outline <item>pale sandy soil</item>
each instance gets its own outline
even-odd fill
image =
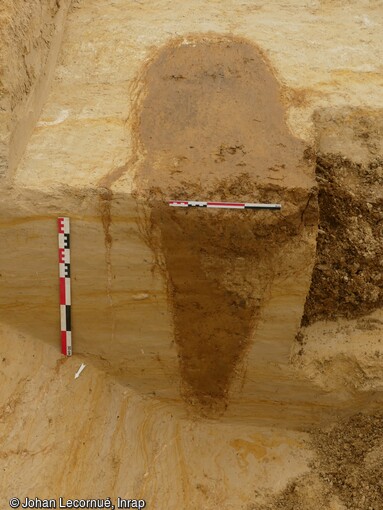
[[[338,1],[204,2],[74,0],[67,18],[63,42],[50,93],[18,168],[2,184],[0,273],[1,341],[0,374],[0,508],[8,508],[9,497],[106,497],[145,498],[148,508],[164,509],[380,510],[383,506],[383,491],[380,483],[382,435],[379,416],[383,381],[381,244],[382,200],[382,7],[380,1]],[[56,216],[71,216],[74,356],[66,360],[59,354]],[[197,192],[213,199],[272,200],[284,202],[281,216],[236,217],[230,214],[203,216],[204,211],[168,211],[160,202],[181,191],[187,199]],[[87,366],[78,379],[73,378],[82,361]]]

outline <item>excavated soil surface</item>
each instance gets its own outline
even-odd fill
[[[144,71],[140,79],[143,85],[135,114],[136,133],[143,160],[138,172],[138,190],[161,191],[176,199],[179,194],[189,197],[202,193],[206,197],[211,187],[226,178],[237,176],[244,172],[250,173],[252,181],[273,183],[282,185],[305,187],[312,184],[313,169],[302,156],[306,146],[304,142],[293,136],[287,128],[279,84],[265,58],[253,44],[239,38],[210,36],[205,38],[191,38],[184,42],[177,40],[162,49]],[[217,197],[222,200],[234,197],[242,200],[250,190],[232,188],[221,192]]]
[[[381,316],[364,316],[382,305],[382,161],[377,158],[382,136],[374,121],[362,118],[353,132],[346,123],[334,122],[339,104],[381,107],[379,57],[378,2],[350,2],[346,10],[340,1],[246,3],[184,3],[110,2],[73,2],[55,83],[10,192],[5,188],[1,226],[6,249],[1,252],[1,303],[5,316],[0,332],[4,354],[0,358],[1,508],[7,508],[11,497],[144,497],[148,508],[275,510],[383,510],[383,413],[367,414],[382,397]],[[58,314],[56,216],[71,215],[73,231],[73,305],[75,355],[61,360],[57,345]],[[171,199],[281,202],[281,212],[224,211],[170,209],[164,204]],[[288,129],[314,143],[312,111],[327,105],[325,124],[333,125],[334,150],[322,148],[318,156]],[[278,70],[283,89],[263,51],[241,38],[208,34],[169,41],[170,34],[189,34],[190,30],[240,33],[263,46]],[[373,161],[361,162],[354,134]],[[290,353],[308,291],[302,328]],[[82,362],[87,365],[80,378],[74,376]],[[37,30],[38,47],[48,33]],[[270,414],[277,416],[277,429],[270,426]],[[320,227],[318,237],[318,198],[319,189]],[[204,417],[192,412],[198,405]],[[179,397],[179,385],[188,405]]]
[[[282,274],[288,264],[281,257],[285,244],[296,237],[298,245],[307,230],[314,231],[317,221],[312,160],[305,144],[290,133],[285,121],[285,114],[278,83],[266,61],[256,47],[240,39],[212,37],[208,39],[192,38],[186,43],[176,41],[161,50],[143,72],[133,123],[136,133],[136,197],[147,197],[151,210],[147,220],[146,238],[162,265],[173,315],[174,335],[179,351],[184,396],[192,403],[198,403],[207,408],[224,409],[227,403],[228,392],[239,363],[245,357],[275,273]],[[283,212],[187,210],[172,210],[162,204],[171,199],[278,202],[283,204]],[[111,185],[111,179],[119,177],[118,172],[102,182]],[[314,244],[310,253],[314,257]]]

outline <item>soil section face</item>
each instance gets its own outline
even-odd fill
[[[146,237],[164,271],[173,315],[175,341],[178,346],[184,394],[190,402],[201,404],[204,409],[223,409],[227,404],[229,389],[241,361],[252,343],[257,322],[268,299],[275,274],[282,274],[288,265],[281,257],[284,245],[294,235],[300,243],[309,231],[314,234],[317,220],[312,161],[304,143],[293,136],[287,128],[278,83],[267,63],[256,47],[241,39],[211,37],[175,42],[161,50],[144,71],[142,81],[145,85],[140,94],[134,121],[137,136],[138,164],[136,178],[136,196],[149,202],[151,209],[147,224]],[[283,212],[184,210],[170,210],[165,202],[172,199],[279,202],[283,204]],[[298,258],[293,264],[308,264]],[[313,260],[315,246],[312,242],[311,256]]]
[[[280,219],[275,213],[263,212],[258,215],[251,210],[239,215],[237,211],[185,210],[172,210],[166,205],[153,207],[151,216],[152,226],[160,229],[160,246],[151,246],[161,251],[164,263],[163,269],[168,280],[168,294],[172,304],[175,338],[179,349],[180,365],[184,383],[183,394],[194,403],[195,399],[205,407],[217,410],[226,405],[229,389],[239,363],[244,357],[251,341],[253,332],[269,294],[275,271],[281,267],[281,255],[287,235],[298,238],[300,233],[293,223],[297,218]]]

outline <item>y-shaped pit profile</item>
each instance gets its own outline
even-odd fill
[[[302,288],[308,288],[307,258],[315,256],[316,201],[313,197],[314,170],[304,143],[292,135],[287,126],[279,85],[264,57],[255,46],[241,39],[215,36],[176,41],[163,48],[145,69],[141,78],[143,84],[135,118],[138,153],[136,180],[136,195],[150,206],[145,228],[147,239],[162,267],[167,283],[183,384],[182,393],[187,400],[206,409],[224,409],[227,404],[232,383],[253,343],[257,341],[257,325],[272,294],[275,277],[303,279]],[[186,209],[169,208],[167,200],[263,201],[283,204],[282,211]]]

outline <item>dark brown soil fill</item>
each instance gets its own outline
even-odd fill
[[[209,40],[194,38],[185,44],[178,41],[162,49],[145,70],[141,80],[144,85],[133,121],[136,130],[138,157],[136,184],[136,196],[150,205],[146,237],[158,260],[162,259],[173,313],[175,339],[178,347],[184,394],[188,400],[209,409],[225,408],[231,382],[248,348],[259,313],[267,299],[267,290],[272,282],[274,273],[283,271],[283,267],[275,267],[275,260],[281,252],[285,241],[295,235],[299,239],[310,211],[310,229],[316,221],[316,200],[308,208],[313,184],[313,170],[302,142],[291,135],[286,125],[277,81],[259,51],[252,45],[239,39],[213,37]],[[283,202],[283,212],[188,210],[174,210],[163,204],[172,199],[259,201]]]
[[[317,179],[319,187],[319,196],[320,220],[316,260],[309,296],[306,303],[302,325],[306,325],[320,319],[329,319],[341,316],[350,318],[365,314],[383,305],[383,191],[383,160],[376,160],[367,165],[355,164],[342,157],[328,154],[318,156],[317,169]]]
[[[273,279],[286,235],[298,237],[299,232],[291,218],[281,227],[283,222],[276,217],[271,221],[261,212],[265,224],[261,224],[262,218],[254,216],[253,211],[246,211],[239,217],[237,211],[189,210],[173,210],[164,204],[152,209],[151,218],[154,227],[160,227],[162,257],[165,262],[165,269],[173,312],[175,338],[179,347],[180,364],[184,382],[183,393],[189,402],[201,404],[211,411],[220,411],[225,407],[231,380],[235,374],[235,370],[249,345],[249,340]]]

